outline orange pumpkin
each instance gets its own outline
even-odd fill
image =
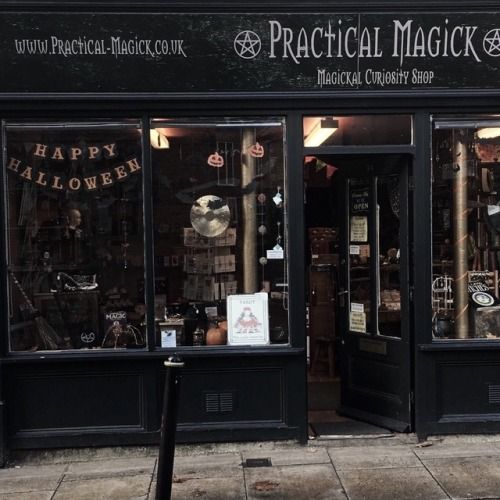
[[[216,152],[208,156],[207,163],[211,166],[216,168],[220,168],[224,166],[224,160],[222,156],[217,152]]]
[[[215,326],[208,329],[206,335],[206,345],[225,345],[227,342],[227,331],[222,328]]]
[[[262,158],[264,155],[264,149],[262,145],[258,142],[256,142],[256,143],[249,147],[249,152],[252,157],[257,158]]]

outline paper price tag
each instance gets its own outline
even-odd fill
[[[283,259],[284,257],[284,251],[282,250],[276,250],[272,249],[274,250],[267,250],[266,255],[267,255],[267,259]]]
[[[360,253],[360,246],[358,245],[350,245],[349,250],[350,255],[359,255]]]

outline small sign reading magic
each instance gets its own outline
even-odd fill
[[[281,14],[146,14],[90,13],[2,13],[0,37],[0,93],[79,93],[158,92],[162,93],[205,92],[391,90],[500,89],[497,73],[500,69],[500,12],[487,13]]]

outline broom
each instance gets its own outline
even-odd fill
[[[14,274],[9,270],[9,275],[24,299],[33,317],[38,334],[43,345],[46,350],[51,350],[58,349],[58,345],[61,341],[60,337],[51,325],[46,320],[34,306]]]

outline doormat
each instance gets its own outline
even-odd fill
[[[389,437],[395,435],[391,431],[367,423],[354,420],[345,420],[347,421],[335,422],[331,422],[311,423],[310,426],[317,437],[329,438],[354,438],[377,437]]]

